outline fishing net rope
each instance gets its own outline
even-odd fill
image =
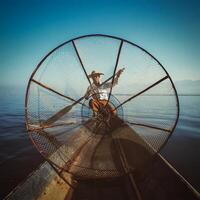
[[[179,114],[179,105],[176,90],[170,76],[158,60],[145,50],[137,45],[123,39],[104,35],[90,35],[77,38],[64,43],[57,47],[44,57],[32,74],[27,88],[26,101],[26,125],[31,138],[35,146],[44,157],[58,167],[78,177],[109,177],[118,176],[131,171],[140,171],[152,157],[156,153],[160,151],[171,135],[176,125]],[[102,106],[96,114],[90,104],[93,99],[101,94],[96,93],[92,96],[85,98],[86,91],[92,84],[92,80],[89,76],[93,70],[105,74],[101,76],[101,85],[109,84],[110,86],[106,88],[108,99],[106,106]],[[123,68],[125,69],[119,78],[117,84],[114,84],[117,71]],[[100,100],[96,98],[98,104]]]

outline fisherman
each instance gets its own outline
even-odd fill
[[[92,96],[92,98],[89,102],[89,106],[92,108],[94,116],[95,115],[101,110],[99,109],[106,108],[114,115],[116,114],[116,110],[115,110],[109,105],[108,100],[108,93],[106,89],[116,86],[118,84],[118,80],[120,76],[124,70],[124,68],[119,70],[118,71],[114,76],[113,84],[112,85],[112,81],[108,82],[106,82],[103,84],[101,84],[100,77],[101,75],[105,75],[104,74],[99,72],[93,71],[89,74],[89,78],[91,78],[93,82],[87,89],[87,91],[85,95],[86,100],[87,99],[91,96]]]

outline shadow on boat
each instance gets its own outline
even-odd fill
[[[118,200],[141,199],[149,200],[188,199],[198,199],[194,191],[194,193],[189,190],[187,184],[177,176],[173,169],[166,164],[160,155],[155,152],[136,132],[121,120],[118,118],[113,118],[109,129],[105,122],[99,129],[93,127],[95,122],[89,120],[85,126],[94,134],[93,139],[84,146],[68,168],[64,169],[74,176],[72,178],[76,181],[75,187],[66,195],[65,199],[78,200],[88,199],[86,200],[103,199],[107,200],[114,199]]]

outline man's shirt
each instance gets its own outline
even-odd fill
[[[113,85],[112,87],[112,83],[110,82],[104,83],[102,86],[100,82],[100,86],[97,86],[93,83],[88,87],[86,93],[85,98],[89,98],[87,97],[92,96],[94,98],[96,98],[100,100],[108,100],[108,93],[107,89],[109,89],[110,88],[115,86],[118,82],[118,78],[116,77],[114,80]]]

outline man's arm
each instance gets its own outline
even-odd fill
[[[104,88],[109,88],[113,87],[118,84],[118,78],[120,77],[116,76],[114,79],[113,84],[113,86],[111,81],[107,83],[105,83]]]
[[[113,82],[113,84],[112,86],[112,82],[108,82],[104,84],[103,85],[104,88],[109,88],[113,87],[118,84],[118,80],[120,76],[124,70],[126,68],[121,68],[123,69],[118,70],[118,72],[117,72]]]

